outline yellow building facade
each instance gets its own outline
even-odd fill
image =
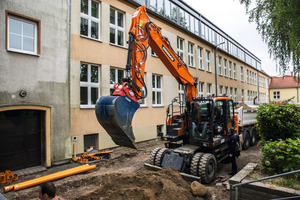
[[[163,36],[167,37],[173,48],[183,59],[187,65],[190,72],[194,77],[198,77],[197,95],[206,97],[215,94],[217,89],[218,96],[226,94],[236,101],[254,102],[255,97],[260,102],[267,102],[269,98],[268,84],[270,78],[262,71],[259,59],[245,48],[182,1],[159,0],[155,1],[110,0],[83,0],[79,1],[72,1],[71,10],[71,67],[70,71],[71,81],[71,109],[70,113],[71,123],[71,134],[73,145],[73,153],[83,153],[87,147],[93,146],[97,149],[111,148],[116,146],[98,122],[95,115],[95,102],[101,96],[107,96],[111,95],[114,83],[121,82],[123,76],[127,59],[127,47],[128,31],[131,24],[131,17],[137,7],[141,5],[146,5],[150,19],[161,29]],[[148,88],[148,95],[134,116],[133,121],[133,130],[137,142],[155,139],[160,131],[165,132],[166,109],[174,97],[184,93],[181,87],[156,55],[149,48],[145,71],[145,81]],[[217,75],[217,88],[215,82],[215,75]]]
[[[272,79],[270,83],[270,90],[269,88],[270,96],[270,101],[281,101],[293,98],[291,102],[300,103],[300,86],[296,79],[293,75],[293,73],[290,74],[292,75],[288,75],[281,77],[272,77]]]

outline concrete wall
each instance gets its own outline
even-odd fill
[[[0,66],[0,106],[29,105],[36,105],[50,107],[51,111],[50,116],[50,123],[45,125],[51,127],[51,141],[47,141],[51,146],[51,162],[57,161],[71,157],[71,145],[69,121],[68,74],[68,0],[55,0],[51,1],[43,0],[29,0],[25,1],[19,0],[0,0],[0,55],[1,59]],[[40,21],[40,51],[39,55],[30,55],[8,51],[5,48],[6,41],[5,10],[27,17],[36,19]],[[18,93],[24,89],[27,93],[27,97],[20,97]]]

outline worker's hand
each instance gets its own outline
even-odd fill
[[[232,154],[229,154],[229,157],[232,157]]]

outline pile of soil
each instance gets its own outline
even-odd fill
[[[244,109],[247,110],[255,110],[255,108],[250,107],[246,104],[242,102],[235,106],[235,109],[237,109],[243,106]]]
[[[181,176],[179,172],[171,168],[167,168],[156,172],[150,171],[146,171],[135,174],[112,174],[101,177],[99,181],[97,186],[93,188],[93,191],[88,191],[88,195],[89,199],[96,199],[107,200],[112,199],[116,200],[129,199],[139,199],[144,200],[159,199],[163,200],[166,199],[197,199],[191,194],[190,184],[185,181]],[[76,199],[86,199],[86,194],[80,194],[82,195]],[[73,198],[70,194],[68,198]]]

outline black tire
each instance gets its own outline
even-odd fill
[[[168,149],[167,148],[163,148],[159,150],[156,156],[155,163],[155,165],[161,167],[161,164],[164,156]]]
[[[250,146],[253,146],[255,144],[256,140],[256,128],[254,127],[253,126],[250,130],[250,134],[251,132],[250,137]]]
[[[193,157],[191,163],[190,173],[195,176],[199,176],[199,166],[201,157],[205,154],[203,153],[196,153]]]
[[[244,142],[243,140],[242,148],[243,150],[247,150],[249,148],[250,144],[250,132],[248,128],[247,127],[244,131],[243,136]]]
[[[205,154],[200,158],[199,174],[201,178],[201,182],[209,184],[213,182],[216,178],[217,172],[217,164],[215,156],[212,154],[207,154],[209,153]]]
[[[150,161],[148,162],[152,165],[155,165],[156,156],[158,152],[161,148],[159,147],[157,148],[156,148],[153,150],[152,151],[150,157]]]

